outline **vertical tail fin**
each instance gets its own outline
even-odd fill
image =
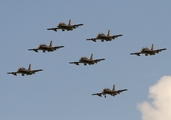
[[[28,70],[31,70],[31,64],[29,64]]]
[[[71,18],[68,23],[68,26],[72,25],[71,24]]]
[[[91,54],[90,59],[91,60],[93,60],[93,54]]]
[[[50,41],[50,43],[49,47],[52,47],[52,41]]]
[[[115,91],[115,85],[113,85],[113,89],[111,90]]]
[[[154,50],[154,45],[152,43],[151,50]]]
[[[110,30],[108,30],[108,32],[107,36],[110,36]]]

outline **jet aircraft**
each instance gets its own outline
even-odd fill
[[[53,52],[53,51],[63,47],[65,46],[58,46],[52,47],[52,41],[50,41],[50,45],[49,46],[45,44],[41,44],[37,47],[39,48],[28,49],[28,50],[32,50],[33,51],[38,52],[38,50],[42,50],[44,52],[48,51],[49,52]]]
[[[106,99],[106,94],[110,95],[114,97],[115,95],[119,94],[124,91],[127,91],[127,89],[117,90],[115,90],[115,85],[113,85],[113,89],[111,90],[108,88],[104,88],[101,93],[96,93],[91,95],[97,95],[101,97],[102,97],[102,94]]]
[[[91,54],[90,59],[86,57],[81,57],[79,61],[77,62],[68,62],[71,64],[79,65],[79,63],[83,63],[85,65],[90,64],[88,65],[92,65],[106,59],[102,58],[103,59],[94,59],[93,61],[93,54]]]
[[[100,33],[95,37],[97,38],[90,38],[85,40],[91,40],[95,42],[96,42],[96,40],[100,39],[103,43],[105,39],[107,41],[111,41],[111,40],[124,35],[122,35],[122,34],[110,36],[110,30],[108,30],[108,34],[106,36],[104,33]]]
[[[17,68],[19,69],[15,72],[9,72],[6,74],[12,74],[16,76],[18,75],[16,74],[21,74],[23,77],[26,73],[26,75],[30,75],[35,74],[35,72],[43,71],[43,69],[33,70],[31,70],[31,65],[30,63],[28,68],[29,69],[27,69],[23,67]]]
[[[155,54],[160,52],[164,50],[166,50],[166,48],[154,50],[154,46],[152,43],[151,49],[147,48],[148,47],[143,47],[140,52],[130,53],[130,55],[135,55],[140,56],[140,54],[145,54],[145,56],[151,55],[155,55]]]
[[[84,25],[82,24],[77,24],[71,25],[71,20],[69,20],[68,25],[63,22],[61,22],[56,26],[58,27],[52,28],[47,28],[47,30],[52,30],[56,32],[57,32],[57,29],[61,29],[63,31],[68,30],[66,31],[70,31],[77,28],[78,27]]]

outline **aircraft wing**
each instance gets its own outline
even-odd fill
[[[84,25],[82,24],[77,24],[73,25],[73,27],[78,27]]]
[[[90,38],[85,40],[91,40],[95,42],[96,42],[97,38]]]
[[[100,97],[102,97],[102,93],[95,93],[91,95],[96,95]]]
[[[56,30],[60,28],[55,27],[57,28],[47,28],[47,30],[52,30],[56,32],[58,31]]]
[[[71,64],[79,65],[80,62],[68,62]]]
[[[33,73],[41,71],[43,71],[43,69],[40,69],[36,70],[32,70]]]
[[[28,50],[36,52],[38,52],[38,49],[36,48],[32,48],[34,49],[28,49]]]
[[[124,35],[120,34],[119,35],[115,35],[111,37],[114,39],[116,38]]]
[[[130,55],[134,55],[141,56],[139,55],[143,53],[140,52],[136,52],[134,53],[130,53]]]
[[[56,46],[52,48],[56,49],[54,50],[61,48],[65,46]]]
[[[117,90],[116,93],[119,94],[124,91],[127,91],[127,89],[123,89],[121,90]]]
[[[13,74],[13,75],[17,76],[17,72],[9,72],[6,74]]]
[[[157,53],[160,52],[164,50],[166,50],[166,48],[164,48],[162,49],[153,50]]]
[[[97,59],[93,61],[98,62],[99,62],[106,59],[103,59],[105,58],[101,59]]]

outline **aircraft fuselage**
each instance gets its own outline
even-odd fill
[[[30,75],[34,73],[35,72],[33,72],[30,70],[28,70],[24,68],[19,68],[17,71],[17,73]]]
[[[86,64],[84,65],[89,64],[94,64],[96,62],[93,60],[91,60],[87,58],[80,58],[79,62],[84,63]]]
[[[102,93],[106,99],[106,94],[113,96],[115,96],[117,93],[113,90],[108,89],[110,88],[106,88],[102,90]]]
[[[62,29],[62,31],[66,30],[70,31],[68,30],[73,30],[75,28],[71,25],[67,25],[64,23],[59,23],[57,27],[60,29]]]
[[[98,39],[107,40],[112,40],[112,37],[110,36],[106,36],[105,34],[101,33],[102,34],[98,34],[96,38]]]
[[[46,45],[40,45],[39,44],[38,49],[41,50],[54,51],[54,48]]]
[[[149,50],[151,49],[144,47],[146,48],[142,48],[141,53],[144,53],[146,55],[150,54],[151,55],[155,55],[155,51],[153,50]]]

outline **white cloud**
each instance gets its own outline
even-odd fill
[[[142,120],[171,120],[171,76],[164,76],[154,85],[149,88],[149,95],[148,97],[152,99],[152,102],[148,102],[146,101],[138,105],[138,108],[141,112],[142,116]]]

